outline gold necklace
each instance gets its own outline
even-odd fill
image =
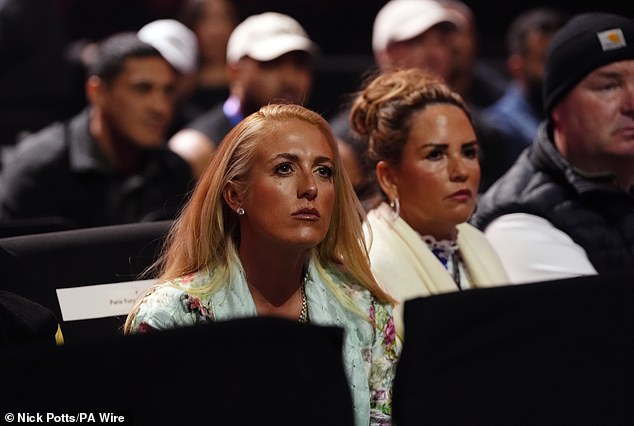
[[[301,286],[300,287],[301,296],[302,300],[302,306],[300,314],[298,320],[301,323],[308,323],[309,321],[308,315],[307,300],[305,289],[306,278],[304,278],[304,279]]]

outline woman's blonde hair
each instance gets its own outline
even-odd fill
[[[246,189],[248,173],[252,166],[257,147],[283,123],[293,120],[300,120],[315,126],[326,138],[334,154],[334,176],[335,200],[330,225],[324,240],[312,249],[311,256],[325,280],[344,304],[353,309],[353,305],[334,285],[326,270],[366,287],[380,300],[393,302],[392,298],[378,286],[371,272],[368,255],[363,236],[362,223],[365,213],[344,170],[334,137],[327,121],[319,114],[299,105],[285,104],[273,104],[264,107],[244,119],[226,135],[200,179],[189,201],[173,225],[165,241],[162,253],[151,270],[159,274],[159,284],[189,274],[203,270],[213,271],[209,285],[202,292],[213,291],[228,282],[232,263],[239,262],[237,247],[239,236],[239,223],[236,212],[230,209],[223,196],[223,190],[230,182],[242,191]]]

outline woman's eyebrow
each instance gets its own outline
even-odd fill
[[[289,153],[280,153],[273,155],[270,160],[270,161],[274,161],[281,158],[284,159],[294,162],[296,162],[300,159],[297,155]]]

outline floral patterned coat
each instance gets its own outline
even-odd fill
[[[306,290],[310,322],[319,325],[338,326],[344,328],[343,360],[352,396],[356,425],[390,425],[391,418],[392,383],[402,343],[396,336],[391,306],[377,301],[368,290],[358,285],[343,282],[334,274],[329,273],[330,281],[338,287],[334,289],[322,278],[313,263],[309,263]],[[194,290],[208,284],[211,276],[209,272],[200,271],[154,287],[142,300],[132,315],[131,332],[140,332],[186,326],[204,322],[232,319],[257,315],[256,308],[249,291],[241,266],[236,264],[229,283],[213,293],[201,293]],[[344,294],[353,301],[364,317],[342,305],[335,293]]]

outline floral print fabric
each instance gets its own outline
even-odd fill
[[[306,286],[310,322],[317,325],[335,325],[345,328],[343,355],[346,372],[351,389],[356,425],[391,425],[392,383],[402,344],[396,335],[391,306],[378,301],[363,287],[342,282],[333,275],[328,275],[336,285],[338,293],[343,294],[364,314],[365,318],[343,306],[330,287],[311,264]],[[142,332],[186,326],[209,322],[258,315],[240,266],[232,276],[231,282],[212,294],[201,294],[195,290],[208,284],[209,273],[200,272],[182,277],[154,288],[142,301],[133,315],[131,332]]]

